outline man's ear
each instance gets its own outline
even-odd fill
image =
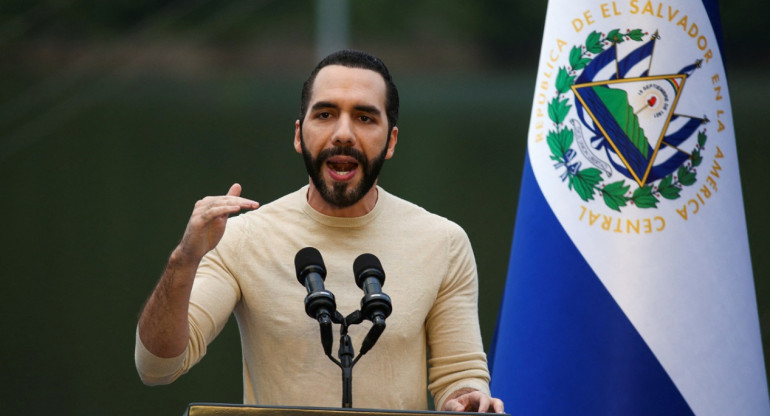
[[[388,148],[386,154],[385,159],[389,159],[392,158],[395,152],[395,148],[398,140],[398,127],[394,126],[391,131],[390,135],[390,139],[388,144]]]
[[[301,127],[300,120],[296,120],[295,123],[295,130],[294,143],[294,148],[296,152],[301,154],[302,152],[301,139]]]

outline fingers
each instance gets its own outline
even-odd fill
[[[242,190],[241,184],[235,183],[229,189],[226,195],[222,196],[214,196],[206,197],[197,202],[195,209],[198,210],[211,210],[226,206],[230,209],[226,214],[232,214],[242,210],[252,210],[259,207],[259,203],[250,199],[240,197]],[[210,219],[210,218],[218,216],[210,214],[205,217]]]
[[[205,254],[216,246],[223,236],[229,215],[235,214],[243,210],[252,210],[259,207],[259,202],[240,197],[242,189],[238,183],[231,185],[226,195],[206,197],[196,202],[180,245],[180,252],[191,261],[199,261]]]
[[[446,403],[445,407],[444,408],[445,411],[458,412],[464,412],[465,410],[464,406],[460,405],[457,401],[453,401],[450,403]]]
[[[208,219],[224,214],[224,212],[220,213],[214,213],[220,211],[228,211],[225,213],[230,214],[236,213],[242,210],[252,210],[259,207],[259,203],[255,201],[239,197],[231,196],[222,196],[220,197],[207,197],[199,201],[196,205],[193,215],[198,214]]]
[[[492,406],[495,414],[496,413],[504,413],[504,405],[501,399],[492,398]]]
[[[476,411],[482,413],[487,413],[490,408],[490,399],[489,397],[485,395],[481,395]]]
[[[503,402],[499,399],[493,398],[479,391],[474,391],[474,392],[463,394],[455,398],[445,402],[443,407],[444,411],[463,412],[496,413],[503,413],[504,411]]]
[[[229,196],[240,196],[242,189],[241,185],[237,183],[234,183],[230,188],[226,195]]]
[[[459,412],[464,412],[477,411],[479,408],[479,404],[478,399],[474,393],[468,393],[458,396],[457,398],[446,401],[444,405],[444,410],[448,411]]]
[[[225,196],[230,197],[236,197],[235,201],[238,205],[240,209],[255,209],[259,206],[258,202],[248,199],[240,197],[242,190],[241,185],[237,183],[233,183]]]
[[[202,221],[204,224],[217,219],[226,218],[230,216],[228,215],[234,214],[240,211],[241,207],[237,205],[226,205],[222,206],[211,207],[202,215]]]
[[[482,394],[482,397],[479,401],[477,412],[482,413],[504,413],[503,402],[499,399],[493,398],[489,396]]]
[[[442,410],[446,411],[455,412],[461,412],[464,410],[464,406],[460,404],[458,400],[456,399],[450,399],[445,402],[443,406]]]
[[[466,411],[473,411],[481,413],[487,413],[490,408],[490,397],[486,395],[479,392],[475,392],[471,395],[474,397],[469,397],[469,402],[466,406]]]

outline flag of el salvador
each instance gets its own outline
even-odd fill
[[[490,355],[493,395],[504,400],[506,412],[515,415],[770,415],[770,410],[729,97],[720,44],[721,31],[716,0],[618,0],[614,1],[550,0],[547,11],[507,280]]]

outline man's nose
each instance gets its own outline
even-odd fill
[[[346,147],[355,145],[355,136],[352,123],[353,121],[349,115],[342,115],[338,120],[335,127],[336,127],[332,137],[332,145]]]

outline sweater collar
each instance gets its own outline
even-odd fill
[[[310,185],[306,185],[296,192],[296,197],[300,199],[303,212],[315,221],[324,225],[335,227],[359,227],[369,223],[379,216],[384,209],[391,197],[386,191],[377,185],[378,199],[374,209],[362,216],[358,217],[339,217],[329,216],[321,213],[312,208],[307,201],[307,193]]]

